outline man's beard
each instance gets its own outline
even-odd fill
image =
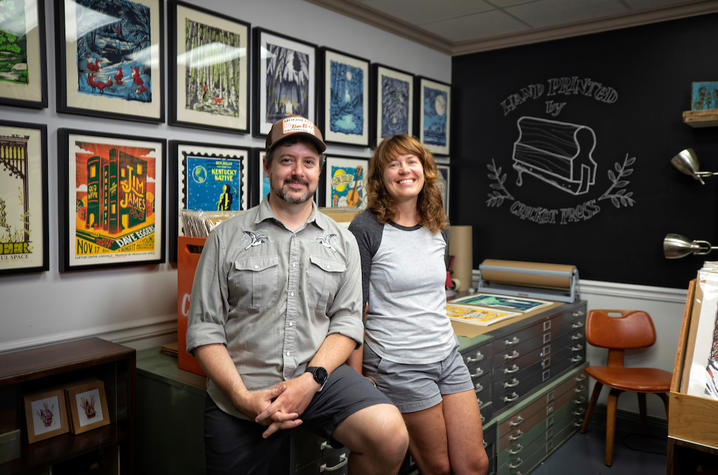
[[[291,204],[300,204],[305,202],[312,198],[314,192],[309,188],[309,184],[306,180],[293,179],[289,178],[291,179],[285,180],[280,190],[279,189],[276,195],[284,201]],[[298,198],[293,198],[290,194],[286,186],[293,183],[298,183],[303,185],[307,187],[307,192],[303,195]]]

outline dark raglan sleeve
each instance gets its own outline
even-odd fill
[[[369,211],[366,211],[356,216],[350,224],[349,229],[354,235],[358,244],[361,262],[362,274],[362,307],[365,311],[369,298],[369,287],[371,272],[372,261],[381,243],[383,229],[383,225],[379,224],[374,215]]]

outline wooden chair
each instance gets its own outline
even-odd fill
[[[663,400],[667,415],[668,411],[668,395],[672,374],[664,370],[653,368],[644,368],[624,367],[624,350],[642,348],[652,346],[656,339],[655,329],[649,314],[643,311],[629,310],[590,310],[586,320],[586,340],[592,345],[608,349],[607,366],[590,366],[585,369],[586,373],[596,381],[581,429],[581,433],[585,432],[603,385],[610,387],[607,404],[605,459],[605,465],[611,466],[613,459],[616,408],[619,395],[624,391],[637,392],[641,421],[645,428],[646,416],[646,393],[655,393]]]

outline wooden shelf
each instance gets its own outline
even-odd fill
[[[706,110],[698,110],[684,111],[682,115],[684,123],[694,128],[711,127],[718,126],[718,109],[708,109]]]

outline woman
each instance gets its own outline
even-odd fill
[[[446,229],[448,225],[437,185],[437,168],[432,156],[417,140],[406,135],[396,135],[381,141],[370,162],[367,180],[368,210],[356,217],[349,227],[357,239],[362,260],[363,292],[366,315],[363,352],[355,351],[350,360],[353,367],[374,381],[401,411],[410,436],[410,450],[422,474],[447,473],[470,474],[487,472],[488,460],[484,450],[479,408],[470,375],[458,351],[458,343],[446,313],[445,281]]]

